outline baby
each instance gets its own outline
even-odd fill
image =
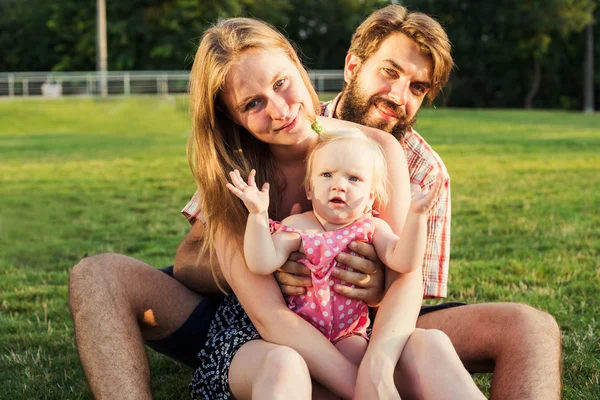
[[[341,282],[331,276],[334,267],[347,268],[336,261],[335,257],[341,252],[355,254],[348,249],[348,244],[355,239],[373,244],[379,258],[387,267],[402,273],[411,272],[422,264],[426,245],[426,215],[437,199],[442,180],[439,176],[429,193],[422,193],[418,185],[413,185],[413,197],[401,238],[394,234],[386,222],[374,216],[373,204],[384,207],[388,198],[386,189],[387,169],[383,153],[378,143],[366,136],[359,129],[347,129],[322,134],[308,156],[305,183],[307,198],[312,201],[313,211],[288,216],[280,223],[268,221],[269,186],[266,182],[260,191],[255,184],[255,170],[251,171],[246,184],[237,170],[229,173],[233,184],[227,184],[228,189],[243,201],[249,212],[244,240],[244,253],[248,267],[254,273],[264,275],[271,274],[283,265],[292,252],[300,250],[307,258],[298,261],[310,268],[313,287],[303,295],[287,297],[288,307],[316,327],[334,344],[349,338],[364,352],[367,342],[366,330],[369,325],[368,308],[365,303],[342,296],[332,290],[333,285]],[[356,336],[364,338],[358,342]]]

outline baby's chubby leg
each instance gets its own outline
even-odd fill
[[[342,339],[338,341],[335,345],[339,352],[355,365],[359,366],[366,351],[368,343],[366,339],[361,336],[356,335],[352,335]]]
[[[367,348],[368,343],[366,339],[357,335],[352,335],[339,340],[335,345],[339,352],[355,365],[359,366]],[[313,381],[312,400],[339,400],[339,397],[330,392],[330,391],[317,382]]]

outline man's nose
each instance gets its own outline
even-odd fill
[[[388,96],[396,105],[402,106],[407,103],[408,96],[410,83],[407,79],[398,79],[392,83],[390,89]]]

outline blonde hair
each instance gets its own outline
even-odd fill
[[[428,15],[417,12],[409,12],[405,7],[398,5],[390,5],[372,13],[357,29],[352,38],[348,53],[353,53],[363,61],[365,61],[378,50],[382,42],[394,33],[401,33],[405,35],[418,45],[422,53],[430,56],[433,62],[433,70],[431,86],[427,96],[427,101],[430,105],[447,82],[454,64],[451,54],[451,45],[446,33],[440,24]]]
[[[260,185],[268,180],[271,184],[270,216],[280,219],[280,194],[286,185],[283,179],[277,175],[269,147],[229,118],[221,96],[227,86],[226,78],[229,72],[247,50],[254,49],[282,52],[288,56],[297,67],[311,97],[315,109],[307,111],[310,118],[316,118],[314,114],[320,107],[318,98],[307,72],[302,65],[294,48],[286,38],[273,27],[261,21],[248,18],[231,18],[219,22],[204,33],[196,54],[190,77],[190,111],[192,115],[192,133],[187,144],[188,162],[199,191],[200,205],[206,225],[204,237],[199,256],[209,251],[211,265],[215,265],[216,255],[214,245],[217,233],[225,233],[229,237],[237,238],[236,245],[238,250],[242,249],[243,232],[248,213],[243,203],[226,189],[229,172],[236,169],[246,178],[253,167],[259,167],[257,181]],[[213,269],[213,276],[221,289],[217,275]]]
[[[388,191],[387,165],[383,150],[378,142],[366,136],[362,131],[357,128],[345,128],[335,130],[325,131],[319,135],[319,139],[312,147],[307,158],[306,166],[306,173],[304,183],[306,189],[310,189],[310,182],[312,174],[315,155],[318,151],[328,145],[344,141],[360,141],[364,146],[364,150],[370,152],[372,156],[372,190],[375,195],[375,203],[380,207],[385,207],[389,200]]]

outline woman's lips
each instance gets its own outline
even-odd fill
[[[298,115],[296,115],[296,117],[290,122],[286,124],[279,128],[278,128],[274,130],[278,132],[285,131],[289,131],[295,127],[297,123],[298,117]]]

